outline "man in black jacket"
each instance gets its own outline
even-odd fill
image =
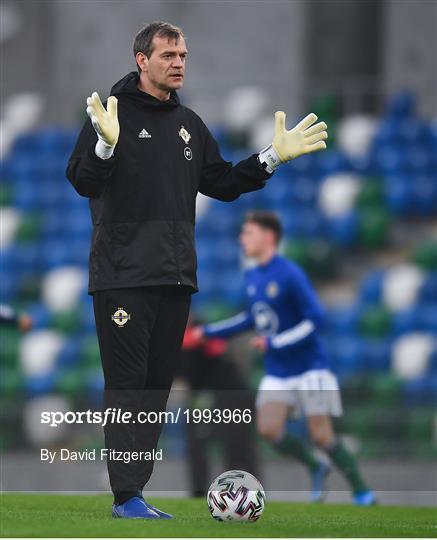
[[[232,201],[243,193],[261,189],[279,164],[303,154],[325,148],[326,126],[323,122],[313,125],[317,117],[311,113],[291,131],[285,130],[285,114],[277,111],[274,140],[269,147],[234,166],[221,158],[217,144],[200,117],[180,103],[176,92],[183,84],[187,51],[182,30],[167,23],[157,22],[145,27],[135,38],[134,51],[138,72],[129,73],[113,87],[105,110],[96,91],[87,100],[87,110],[90,120],[84,125],[67,167],[67,176],[79,194],[89,198],[93,225],[90,265],[89,293],[93,295],[95,317],[105,380],[105,406],[132,411],[165,410],[174,370],[188,316],[191,294],[197,290],[194,238],[195,204],[197,192],[224,201]],[[171,516],[152,507],[142,499],[142,491],[153,470],[153,459],[127,463],[108,459],[108,468],[114,499],[113,516],[131,518],[163,518]],[[149,450],[153,455],[161,430],[160,424],[131,424],[106,425],[105,438],[107,448],[128,452]]]

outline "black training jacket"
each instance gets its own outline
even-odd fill
[[[197,266],[194,239],[195,203],[197,192],[224,201],[233,201],[241,194],[262,188],[270,176],[259,165],[254,155],[234,166],[221,158],[217,143],[199,116],[179,102],[176,92],[172,92],[170,99],[163,102],[137,88],[138,74],[131,72],[111,88],[111,95],[118,97],[118,115],[120,126],[120,136],[113,157],[105,161],[94,155],[97,137],[89,119],[85,124],[69,160],[66,175],[79,194],[89,198],[93,227],[89,267],[89,293],[104,289],[165,285],[183,285],[197,292],[196,270]]]

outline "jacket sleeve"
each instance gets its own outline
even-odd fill
[[[231,162],[227,162],[221,157],[218,145],[206,126],[204,126],[206,133],[201,179],[198,191],[207,196],[223,201],[232,201],[238,198],[241,194],[257,190],[263,188],[267,181],[272,175],[264,171],[259,164],[257,160],[257,155],[255,154],[233,166]]]
[[[301,315],[301,321],[294,326],[268,338],[268,349],[280,349],[290,351],[297,347],[301,346],[312,339],[315,333],[322,329],[325,321],[325,313],[320,303],[312,286],[304,272],[296,268],[289,276],[287,290],[289,301],[299,308]]]
[[[87,120],[79,136],[67,166],[66,175],[69,180],[78,193],[84,197],[95,198],[99,197],[102,193],[110,180],[117,160],[115,151],[113,156],[107,160],[103,160],[95,154],[95,146],[97,142],[97,135],[95,132],[90,120]]]
[[[253,320],[249,313],[246,311],[228,319],[218,322],[206,325],[203,328],[205,337],[214,337],[227,338],[240,333],[250,330],[253,326]]]

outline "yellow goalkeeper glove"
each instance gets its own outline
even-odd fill
[[[326,149],[326,143],[323,141],[328,138],[326,122],[322,122],[312,125],[317,121],[317,117],[313,112],[306,116],[302,121],[289,131],[285,130],[285,121],[286,115],[282,110],[275,113],[275,132],[272,144],[267,147],[260,152],[259,157],[260,162],[268,172],[273,172],[281,163],[285,163],[304,154]]]
[[[104,107],[97,92],[94,92],[91,96],[87,98],[87,107],[86,111],[98,136],[98,142],[95,149],[96,155],[104,159],[110,158],[118,141],[120,130],[117,114],[117,98],[111,95],[107,101],[107,111]]]

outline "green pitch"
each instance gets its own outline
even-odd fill
[[[152,521],[112,519],[110,515],[111,497],[106,495],[85,496],[2,494],[0,498],[1,514],[0,518],[1,536],[12,537],[201,537],[326,537],[334,536],[345,537],[435,537],[437,532],[437,510],[432,508],[390,507],[384,506],[365,508],[354,507],[350,505],[311,505],[268,501],[264,513],[257,523],[218,523],[210,517],[205,499],[150,499],[151,503],[173,514],[176,519]]]

